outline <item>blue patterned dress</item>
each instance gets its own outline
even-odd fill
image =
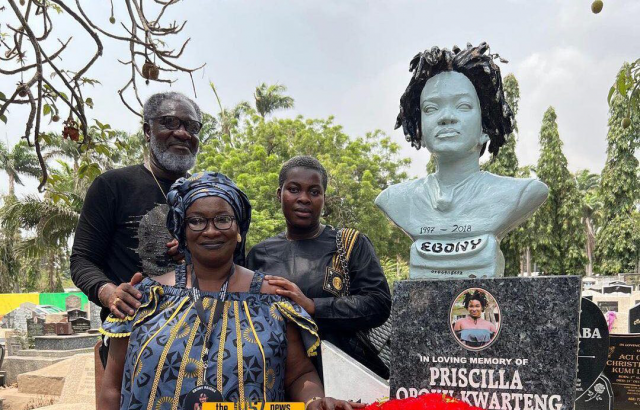
[[[181,410],[184,397],[193,388],[204,383],[201,357],[205,340],[211,338],[213,342],[207,356],[206,383],[218,389],[226,402],[285,401],[284,383],[287,351],[286,327],[291,321],[298,326],[308,355],[314,356],[320,343],[316,325],[307,312],[294,302],[280,296],[259,293],[264,275],[256,271],[248,293],[228,293],[221,316],[216,326],[211,326],[212,313],[219,302],[217,292],[201,292],[207,319],[206,325],[202,325],[190,295],[190,290],[186,289],[186,268],[182,266],[176,269],[176,286],[165,286],[147,277],[135,287],[143,294],[141,305],[132,316],[122,319],[109,315],[100,332],[111,338],[129,337],[121,391],[120,410]]]

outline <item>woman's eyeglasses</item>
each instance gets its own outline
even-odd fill
[[[151,120],[157,120],[166,128],[170,130],[178,130],[182,124],[185,130],[189,133],[193,135],[197,135],[200,131],[202,127],[202,123],[195,120],[183,120],[175,116],[167,115],[168,116],[163,116],[151,118]]]
[[[213,224],[216,229],[221,231],[230,229],[232,225],[235,218],[234,216],[224,215],[220,215],[212,218],[196,217],[187,218],[186,221],[187,225],[192,231],[196,232],[200,232],[206,230],[210,221],[213,221]]]

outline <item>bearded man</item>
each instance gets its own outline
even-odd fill
[[[72,281],[88,296],[91,301],[103,307],[101,316],[104,321],[109,312],[121,318],[133,313],[140,304],[137,299],[140,295],[129,283],[135,273],[142,270],[141,260],[136,251],[138,247],[137,229],[140,219],[156,207],[166,204],[166,195],[172,184],[194,166],[199,146],[198,135],[202,127],[202,114],[197,104],[186,96],[175,92],[165,92],[152,95],[145,103],[143,110],[144,122],[143,129],[150,153],[150,162],[108,171],[96,178],[88,190],[76,230],[70,263]],[[177,251],[177,242],[171,242],[167,245],[169,257],[181,258]]]

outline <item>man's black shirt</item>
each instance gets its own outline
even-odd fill
[[[142,270],[141,261],[136,251],[138,247],[137,230],[141,217],[158,205],[167,202],[150,171],[142,165],[136,165],[109,171],[96,178],[88,190],[76,230],[70,263],[72,281],[95,303],[101,305],[98,299],[98,290],[103,284],[111,282],[117,285],[130,280],[134,273]],[[157,178],[166,195],[174,181],[165,180]]]

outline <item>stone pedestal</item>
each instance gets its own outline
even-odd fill
[[[77,335],[59,336],[44,336],[34,337],[36,350],[66,350],[88,348],[92,348],[100,338],[100,335],[82,334]]]

